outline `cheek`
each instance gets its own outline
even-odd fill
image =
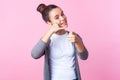
[[[53,20],[52,23],[55,24],[59,24],[61,22],[58,20]]]
[[[57,20],[56,20],[52,18],[50,18],[50,20],[51,24],[55,24],[58,23]]]

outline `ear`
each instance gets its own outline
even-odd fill
[[[47,20],[47,24],[50,26],[52,26],[52,23],[48,21]]]

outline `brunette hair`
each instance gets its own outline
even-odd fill
[[[52,9],[57,8],[59,7],[57,6],[52,4],[47,6],[44,4],[42,3],[38,5],[37,10],[39,12],[42,14],[42,17],[45,22],[49,21],[50,23],[49,14],[49,13]]]

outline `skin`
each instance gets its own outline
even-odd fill
[[[53,9],[49,12],[49,16],[50,22],[48,20],[47,24],[51,27],[50,28],[46,34],[42,37],[42,40],[46,43],[51,39],[49,38],[53,35],[51,34],[56,34],[61,35],[66,33],[65,27],[66,29],[68,26],[67,22],[67,18],[66,17],[61,9],[62,8],[55,8]],[[68,38],[69,41],[75,43],[75,45],[77,49],[79,52],[83,52],[84,50],[84,45],[80,39],[78,37],[75,32],[70,32],[67,38]]]

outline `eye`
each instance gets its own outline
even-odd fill
[[[56,17],[55,15],[55,19],[59,19],[59,18],[58,14]]]

